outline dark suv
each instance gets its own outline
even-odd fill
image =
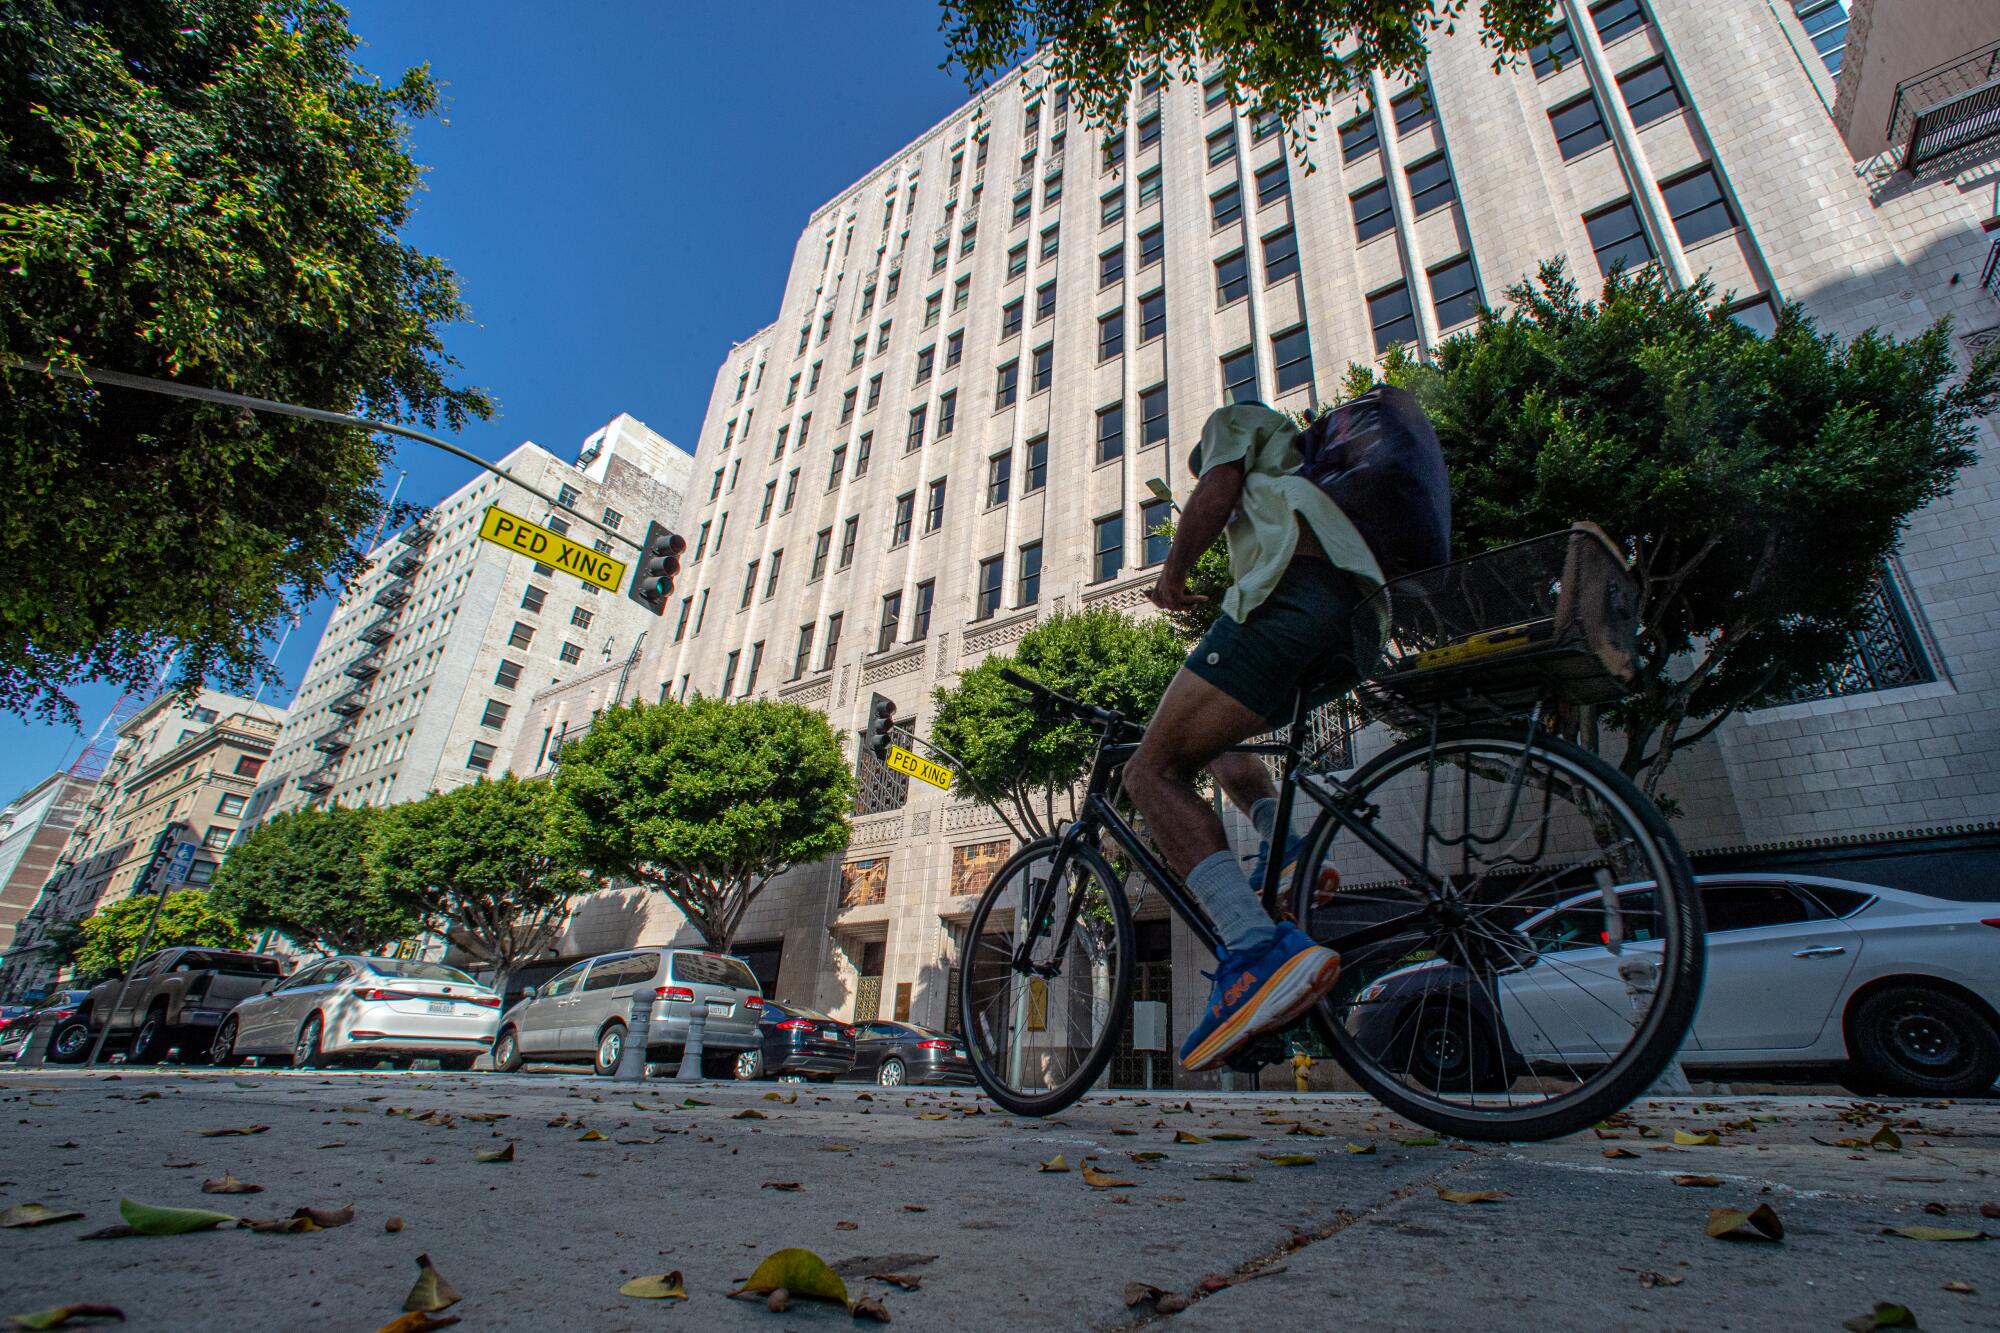
[[[851,1028],[830,1017],[812,1010],[767,1000],[759,1024],[760,1045],[740,1053],[735,1066],[737,1079],[798,1076],[813,1080],[830,1080],[847,1073],[854,1061],[855,1043]]]

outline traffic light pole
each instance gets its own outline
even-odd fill
[[[173,821],[166,826],[158,836],[139,882],[149,886],[154,894],[154,905],[140,943],[131,961],[123,968],[118,989],[91,1051],[85,1062],[85,1067],[93,1067],[98,1063],[117,1014],[122,1007],[129,985],[131,968],[148,953],[155,937],[166,893],[166,883],[153,884],[154,879],[164,876],[163,860],[178,841],[177,832],[191,828],[184,821]]]

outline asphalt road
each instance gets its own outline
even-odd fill
[[[1540,1146],[1438,1143],[1358,1097],[1269,1095],[1103,1096],[1045,1122],[1013,1119],[966,1091],[802,1087],[734,1084],[625,1086],[581,1076],[39,1070],[0,1073],[0,1210],[31,1201],[84,1213],[77,1221],[0,1229],[0,1316],[89,1300],[121,1306],[131,1329],[370,1333],[398,1316],[424,1253],[464,1299],[449,1308],[466,1331],[853,1328],[842,1308],[796,1299],[786,1314],[728,1294],[772,1251],[802,1246],[845,1271],[850,1296],[877,1296],[898,1325],[925,1328],[1227,1328],[1835,1329],[1883,1301],[1905,1304],[1928,1331],[2000,1327],[2000,1242],[1912,1239],[1883,1229],[1910,1226],[2000,1234],[1980,1207],[2000,1200],[2000,1102],[1867,1104],[1779,1096],[1639,1104],[1629,1126]],[[219,1229],[184,1235],[81,1239],[120,1220],[120,1198],[264,1219],[353,1204],[351,1224],[299,1235]],[[1782,1241],[1711,1239],[1709,1210],[1766,1203],[1783,1221]],[[630,1277],[682,1272],[686,1302],[621,1296]],[[1132,1282],[1191,1300],[1176,1314],[1125,1301]],[[227,1174],[264,1188],[256,1194],[203,1194],[201,1183]],[[1675,1131],[1719,1133],[1717,1145],[1676,1143]],[[917,1281],[913,1291],[871,1276],[883,1272]],[[1440,1191],[1503,1196],[1458,1203]],[[512,1161],[476,1160],[512,1144]]]

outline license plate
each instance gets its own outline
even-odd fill
[[[730,1002],[711,999],[706,1002],[707,1013],[713,1017],[728,1017],[732,1011],[733,1006]]]
[[[436,1014],[447,1014],[453,1012],[455,1006],[449,1001],[434,1001],[427,1003],[427,1011]]]

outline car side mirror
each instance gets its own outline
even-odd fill
[[[538,988],[531,985],[523,988],[522,995],[522,999],[532,999],[536,997],[538,993]]]

